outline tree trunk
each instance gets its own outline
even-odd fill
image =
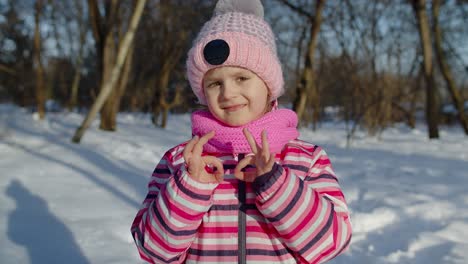
[[[97,0],[87,0],[88,5],[89,19],[92,30],[95,45],[96,55],[96,71],[98,75],[97,87],[93,87],[90,91],[90,96],[95,102],[96,98],[97,88],[102,87],[103,71],[103,58],[105,34],[105,25],[102,21],[102,18],[100,14],[98,5]]]
[[[180,94],[182,89],[176,89],[176,94],[172,102],[168,102],[168,90],[170,74],[175,66],[175,63],[171,63],[170,61],[166,61],[163,66],[159,77],[157,90],[158,94],[157,96],[159,100],[155,100],[155,104],[153,106],[153,122],[156,126],[158,117],[162,112],[162,119],[159,127],[165,128],[167,124],[167,116],[170,109],[180,104],[181,102]]]
[[[116,63],[112,69],[112,73],[109,80],[102,84],[102,87],[99,94],[90,111],[80,127],[76,130],[75,134],[72,139],[72,142],[79,143],[87,128],[88,128],[110,94],[115,84],[118,80],[121,73],[122,67],[126,58],[137,27],[143,11],[146,1],[147,0],[141,0],[136,2],[137,3],[134,11],[132,15],[131,21],[127,32],[126,33],[118,50]]]
[[[316,121],[316,117],[318,117],[320,107],[318,97],[318,93],[317,88],[315,84],[314,67],[314,58],[315,50],[317,45],[318,33],[320,32],[320,28],[322,19],[322,11],[324,7],[325,0],[318,0],[316,3],[315,15],[311,21],[312,25],[310,34],[310,38],[308,43],[307,54],[305,60],[304,68],[302,74],[300,83],[296,89],[296,96],[293,104],[293,108],[296,112],[298,116],[299,120],[302,120],[305,111],[307,100],[310,99],[313,106],[314,112],[314,122]]]
[[[417,100],[418,96],[416,95],[419,93],[415,92],[411,97],[410,99],[410,103],[408,117],[408,123],[409,127],[413,129],[416,128],[416,122]],[[419,86],[418,88],[420,88]]]
[[[171,72],[175,65],[175,64],[168,60],[166,60],[163,65],[159,74],[159,78],[156,89],[156,93],[154,97],[153,110],[153,117],[152,117],[154,125],[158,125],[157,121],[161,113],[162,115],[161,122],[159,125],[160,127],[165,128],[167,123],[167,114],[172,104],[167,101],[168,88],[169,84],[169,80]]]
[[[88,6],[90,23],[91,25],[94,39],[96,52],[96,56],[98,59],[96,60],[97,64],[97,71],[98,73],[102,73],[102,53],[104,49],[103,46],[104,41],[102,40],[103,32],[103,25],[101,17],[99,11],[97,0],[88,0]],[[101,78],[102,80],[102,75]]]
[[[433,0],[432,9],[434,24],[433,30],[434,34],[436,53],[439,66],[447,86],[448,90],[450,94],[454,105],[459,115],[457,115],[466,135],[468,135],[468,120],[464,112],[464,100],[456,86],[451,70],[447,62],[445,54],[442,48],[442,34],[441,29],[439,23],[439,18],[440,0]]]
[[[119,111],[121,103],[121,99],[125,92],[125,90],[129,81],[130,77],[130,75],[133,63],[134,51],[134,45],[131,45],[130,49],[125,62],[124,67],[122,71],[121,78],[118,85],[119,99],[116,103],[114,110],[117,113]]]
[[[40,21],[40,16],[42,11],[43,5],[43,0],[37,0],[35,4],[35,18],[34,16],[35,21],[34,42],[34,61],[36,68],[35,70],[36,74],[36,96],[37,110],[39,114],[39,119],[43,120],[45,116],[46,87],[45,86],[44,75],[44,71],[43,66],[41,60],[41,44]]]
[[[81,78],[81,73],[82,59],[81,54],[78,59],[75,71],[74,77],[72,83],[71,92],[68,104],[68,109],[71,110],[78,104],[78,96],[79,86]]]
[[[81,78],[81,69],[83,64],[84,50],[85,41],[86,35],[85,23],[82,18],[83,14],[83,9],[81,4],[81,0],[75,0],[75,6],[76,6],[79,18],[79,25],[78,25],[80,33],[79,41],[79,49],[75,67],[76,67],[74,77],[72,83],[71,92],[68,104],[68,109],[71,110],[77,105],[78,101],[78,94],[79,86]]]
[[[413,9],[417,20],[423,53],[424,67],[424,72],[426,83],[426,119],[428,126],[429,139],[439,138],[438,125],[438,112],[439,106],[436,86],[435,85],[432,54],[432,48],[429,22],[426,10],[426,0],[412,0]]]
[[[109,31],[105,39],[105,48],[103,52],[103,63],[102,82],[105,83],[111,78],[112,70],[115,64],[115,54],[116,50],[115,43],[113,37],[113,33]],[[113,106],[115,102],[116,98],[116,89],[113,87],[101,110],[100,123],[99,129],[106,131],[114,131],[116,127],[115,121],[112,117]]]
[[[415,120],[414,115],[411,111],[411,109],[409,110],[399,104],[399,102],[392,102],[392,106],[397,109],[403,114],[406,119],[406,123],[410,128],[414,129],[415,127]]]
[[[169,88],[169,84],[172,74],[183,54],[183,49],[179,46],[169,42],[167,42],[162,44],[159,59],[161,60],[162,64],[161,68],[158,74],[157,84],[154,91],[152,101],[152,123],[157,126],[159,117],[162,113],[160,127],[165,128],[167,123],[167,116],[170,109],[181,103],[180,96],[180,91],[176,88],[176,94],[172,102],[168,102]],[[177,34],[178,42],[183,43],[190,36],[186,30],[181,30],[176,33],[171,31],[171,24],[173,24],[175,18],[170,15],[172,11],[171,8],[172,6],[169,0],[162,0],[159,5],[161,18],[161,25],[163,39],[170,39],[175,34]]]
[[[162,101],[161,102],[162,118],[161,123],[161,127],[164,128],[166,127],[169,110],[178,105],[181,103],[181,95],[182,89],[183,88],[179,87],[176,89],[176,93],[174,98],[172,102],[170,103],[169,104],[166,100]]]
[[[121,101],[123,95],[129,79],[133,60],[133,45],[131,45],[128,52],[129,52],[126,58],[120,77],[112,95],[113,96],[112,101],[111,99],[112,104],[110,108],[110,120],[112,125],[113,130],[116,130],[117,126],[116,125],[117,115],[120,109]]]
[[[101,112],[101,118],[100,129],[107,131],[115,131],[117,127],[117,116],[123,92],[128,80],[128,75],[131,69],[124,66],[124,68],[118,82],[105,103]],[[110,25],[109,25],[104,54],[104,63],[103,67],[105,72],[106,71],[112,68],[115,61],[115,56],[113,55],[117,49],[114,40],[114,35]],[[117,24],[119,20],[118,15],[118,1],[115,0],[110,3],[109,10],[110,16],[109,21],[115,21]],[[121,40],[123,36],[123,28],[120,24],[114,28],[118,28],[117,37],[117,39]],[[133,47],[133,46],[129,48],[129,54],[125,60],[131,62],[131,58],[129,61],[129,56],[131,57]],[[102,80],[106,81],[107,77]],[[111,25],[116,23],[110,23]],[[126,62],[125,65],[129,65]]]
[[[117,0],[106,1],[105,10],[106,15],[105,20],[105,28],[101,37],[104,41],[102,55],[102,77],[101,82],[107,82],[109,79],[115,63],[115,54],[119,45],[115,43],[114,36],[115,29],[121,26],[120,24],[114,25],[117,20],[119,6]],[[100,129],[106,131],[115,131],[116,127],[116,123],[115,116],[113,116],[113,106],[117,98],[117,92],[115,87],[113,87],[100,112]],[[116,38],[120,41],[122,39]]]

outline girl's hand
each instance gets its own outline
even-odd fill
[[[273,167],[275,160],[275,155],[269,152],[269,145],[267,139],[267,134],[265,130],[263,130],[261,135],[262,141],[262,146],[259,146],[250,132],[247,128],[243,128],[243,132],[251,148],[253,154],[248,155],[243,159],[239,162],[235,169],[234,173],[237,178],[244,181],[249,182],[253,182],[255,179],[257,177],[271,171]],[[254,165],[256,169],[250,171],[242,172],[241,170],[248,165]]]
[[[222,163],[219,159],[213,156],[202,156],[203,146],[215,135],[215,131],[211,131],[200,138],[197,136],[193,137],[187,144],[184,149],[183,156],[186,164],[187,170],[189,174],[194,180],[205,183],[212,182],[222,182],[223,180],[224,171]]]

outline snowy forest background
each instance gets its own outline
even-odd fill
[[[190,137],[189,113],[199,107],[184,75],[186,53],[203,22],[210,18],[215,1],[207,0],[0,0],[0,235],[0,263],[140,263],[129,232],[129,226],[145,193],[146,183],[153,168],[167,149]],[[348,253],[336,259],[332,263],[468,263],[468,195],[468,139],[468,1],[462,0],[339,0],[264,0],[265,17],[277,35],[278,50],[283,67],[287,92],[280,100],[280,106],[294,109],[300,117],[301,138],[322,146],[330,155],[350,205],[355,233],[353,243]]]

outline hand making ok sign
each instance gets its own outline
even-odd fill
[[[219,159],[213,156],[202,156],[203,147],[210,139],[214,137],[215,133],[216,132],[212,131],[200,137],[196,136],[191,139],[186,145],[184,150],[183,155],[189,175],[195,180],[197,181],[206,183],[211,182],[223,182],[224,171],[222,163]],[[206,170],[208,166],[209,170]]]
[[[250,131],[244,127],[243,132],[252,150],[252,154],[246,155],[246,157],[239,162],[235,169],[234,173],[237,178],[244,181],[249,182],[253,182],[257,176],[259,176],[271,171],[273,167],[275,161],[275,157],[274,153],[270,153],[266,130],[263,130],[261,134],[262,145],[260,147],[256,142]],[[243,173],[242,169],[249,165],[254,165],[256,169],[254,170],[248,170]]]

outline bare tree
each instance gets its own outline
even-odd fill
[[[36,81],[32,76],[36,75],[34,64],[35,55],[34,48],[34,23],[32,29],[29,23],[26,22],[22,11],[21,1],[3,1],[1,10],[3,19],[0,22],[0,80],[1,86],[0,93],[4,96],[3,100],[9,99],[23,107],[32,105],[37,106],[36,93]],[[11,50],[4,48],[7,42],[14,43],[15,49]],[[32,8],[29,13],[34,16],[34,5],[27,5],[27,7]]]
[[[35,23],[34,38],[34,57],[36,77],[36,96],[37,110],[39,114],[39,119],[45,119],[45,108],[46,94],[44,76],[44,68],[41,59],[41,40],[40,23],[40,19],[44,4],[42,0],[37,0],[35,4],[35,8],[34,19]]]
[[[173,27],[180,18],[176,13],[168,0],[161,0],[159,6],[161,21],[160,27],[162,30],[162,36],[164,41],[161,45],[160,54],[159,58],[162,65],[159,70],[158,79],[156,83],[157,87],[153,99],[153,112],[152,121],[156,126],[159,115],[162,114],[160,126],[164,128],[167,123],[167,118],[169,110],[181,103],[181,88],[176,89],[176,93],[171,102],[169,100],[169,86],[171,75],[177,66],[177,64],[184,53],[183,44],[188,40],[188,32],[182,28],[177,32],[171,32],[170,28]]]
[[[81,77],[81,73],[83,62],[85,41],[87,29],[86,28],[86,23],[84,14],[83,10],[84,8],[81,0],[75,0],[74,2],[77,13],[78,25],[79,31],[79,35],[78,52],[75,63],[75,72],[72,83],[70,97],[67,105],[70,110],[74,108],[77,104],[78,100],[78,91]]]
[[[322,12],[325,5],[325,0],[317,0],[314,13],[307,11],[303,8],[294,4],[291,1],[285,0],[280,1],[299,14],[307,17],[309,22],[311,25],[304,65],[302,72],[300,81],[296,88],[296,96],[294,100],[293,107],[298,116],[299,120],[302,120],[305,112],[307,101],[309,100],[313,107],[313,124],[315,128],[317,122],[318,122],[320,110],[319,92],[315,83],[316,79],[314,69],[314,59],[322,18]]]
[[[119,38],[115,36],[116,32],[121,25],[118,24],[119,20],[119,9],[122,3],[116,0],[106,1],[105,4],[105,15],[101,17],[96,0],[93,0],[92,15],[94,19],[93,26],[93,30],[95,37],[98,35],[100,52],[98,52],[100,61],[101,73],[101,87],[108,81],[115,63],[117,49]],[[113,87],[109,96],[107,97],[105,102],[101,109],[100,124],[99,128],[103,130],[112,131],[116,130],[116,123],[113,106],[115,105],[115,100],[117,100],[117,89]]]
[[[89,15],[96,47],[97,57],[97,67],[100,74],[100,87],[109,80],[113,67],[116,62],[117,52],[123,36],[122,31],[124,26],[122,16],[127,9],[121,7],[126,3],[116,0],[104,1],[104,15],[101,15],[99,5],[97,0],[88,0]],[[116,128],[116,118],[122,93],[120,89],[112,89],[111,94],[107,97],[106,101],[101,109],[100,129],[113,132]],[[123,76],[124,81],[129,79]],[[129,73],[125,71],[124,74]],[[120,87],[125,87],[125,85]]]
[[[409,103],[411,97],[416,98],[417,93],[412,84],[412,70],[407,67],[411,65],[411,58],[401,52],[405,49],[398,45],[412,43],[413,39],[404,39],[413,35],[405,29],[412,29],[405,24],[408,17],[412,17],[412,13],[408,12],[407,6],[401,8],[392,1],[374,1],[370,3],[366,1],[329,1],[327,7],[327,19],[323,25],[325,34],[321,39],[320,45],[329,52],[320,51],[320,72],[318,81],[322,104],[334,106],[346,121],[347,141],[349,145],[357,128],[365,128],[369,134],[379,136],[384,128],[396,120],[401,122],[401,118],[413,119],[414,115]],[[406,20],[393,23],[399,16]],[[338,48],[333,49],[327,49],[331,44]],[[382,26],[384,20],[386,26]]]
[[[144,7],[146,3],[146,0],[139,0],[136,5],[131,18],[129,27],[123,38],[118,50],[117,55],[116,62],[107,81],[103,83],[99,94],[96,100],[88,114],[82,124],[77,130],[71,141],[79,143],[84,133],[89,126],[99,110],[101,109],[109,95],[110,95],[121,75],[122,68],[129,52],[132,41],[143,11]]]
[[[442,35],[442,30],[440,26],[439,20],[440,0],[433,0],[432,6],[433,24],[433,30],[435,46],[437,60],[442,74],[446,83],[447,87],[452,99],[454,105],[458,113],[457,115],[466,135],[468,135],[468,119],[464,112],[464,101],[458,89],[454,78],[450,68],[447,62],[446,55],[442,47],[443,38]]]
[[[426,91],[426,119],[428,127],[429,139],[439,138],[438,123],[438,113],[439,105],[436,84],[435,85],[432,53],[432,42],[430,26],[426,8],[426,0],[412,0],[411,2],[418,26],[423,55],[423,63]]]

